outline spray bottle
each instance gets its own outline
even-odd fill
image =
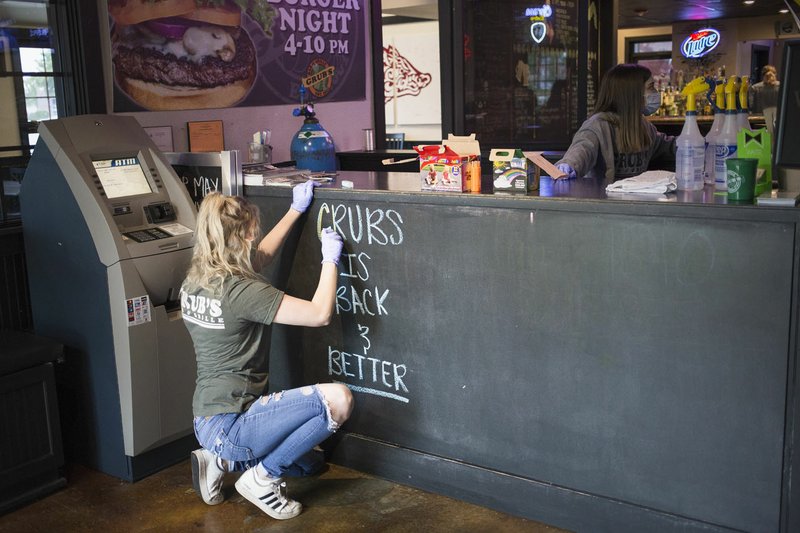
[[[676,141],[677,148],[676,157],[676,178],[678,190],[702,190],[704,185],[705,141],[697,125],[696,96],[709,90],[709,86],[703,77],[698,77],[687,84],[680,93],[686,98],[686,116],[682,131]]]
[[[706,80],[710,87],[708,94],[708,100],[713,108],[714,118],[713,122],[705,138],[705,143],[706,147],[705,151],[704,180],[706,184],[714,185],[715,179],[715,172],[714,167],[715,161],[716,139],[719,135],[723,126],[725,113],[724,92],[725,83],[724,80],[718,80],[708,77]],[[712,100],[712,91],[715,96]]]
[[[727,191],[726,165],[725,161],[730,158],[735,157],[737,149],[737,138],[738,130],[736,106],[736,79],[732,75],[725,86],[726,113],[722,130],[716,139],[715,162],[715,189]]]
[[[334,143],[330,135],[320,124],[315,115],[313,102],[305,102],[306,87],[301,85],[299,89],[300,101],[300,107],[292,111],[294,116],[305,116],[304,124],[298,132],[293,136],[290,146],[291,158],[296,161],[297,168],[317,171],[336,172],[336,159]]]
[[[752,130],[749,120],[748,97],[749,83],[749,79],[746,75],[741,78],[741,84],[738,95],[739,106],[737,116],[737,120],[739,129],[743,129]]]

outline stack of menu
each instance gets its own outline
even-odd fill
[[[276,186],[291,187],[309,180],[313,180],[321,182],[330,182],[335,178],[336,174],[327,172],[314,172],[294,167],[276,167],[270,164],[264,163],[256,163],[254,164],[243,164],[243,171],[244,185],[249,186]]]

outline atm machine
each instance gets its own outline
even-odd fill
[[[34,329],[37,334],[55,339],[65,344],[65,359],[57,368],[57,383],[67,457],[124,480],[134,481],[184,459],[197,444],[192,431],[192,398],[197,370],[192,343],[180,315],[179,290],[191,258],[196,216],[195,206],[167,160],[133,117],[114,115],[84,115],[42,122],[38,129],[40,135],[22,183],[20,199]]]

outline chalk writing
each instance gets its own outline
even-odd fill
[[[317,229],[319,234],[322,227],[331,227],[348,242],[359,244],[383,246],[391,245],[396,246],[403,242],[402,217],[398,212],[392,209],[387,210],[364,208],[358,205],[331,204],[323,203],[320,208],[317,220]],[[389,314],[385,304],[391,290],[377,286],[360,288],[342,285],[337,287],[336,310],[337,314],[348,313],[372,316],[384,316]],[[369,281],[369,264],[372,258],[365,252],[344,254],[340,262],[340,277],[363,281]]]
[[[200,194],[204,197],[210,192],[219,190],[220,186],[220,182],[219,178],[208,178],[204,176],[199,176],[192,181],[192,184],[195,190],[196,191],[200,191]]]
[[[400,401],[405,403],[409,403],[409,399],[405,397],[395,394],[384,391],[354,385],[344,382],[334,380],[334,384],[335,383],[343,384],[353,391],[358,392],[380,396]]]
[[[173,165],[173,167],[179,175],[196,207],[199,209],[199,205],[207,194],[213,191],[221,191],[221,176],[210,176],[205,174],[199,173],[199,167],[186,167],[182,165]],[[218,175],[220,171],[217,167],[216,171]]]
[[[390,289],[373,283],[366,285],[370,278],[371,255],[366,252],[352,249],[353,245],[384,247],[400,245],[404,240],[402,215],[392,209],[375,209],[354,205],[322,203],[317,216],[317,230],[320,235],[322,227],[330,227],[340,234],[348,245],[349,252],[342,254],[339,264],[339,282],[336,292],[336,315],[351,314],[366,317],[383,317],[389,315],[389,305]],[[369,337],[370,326],[357,323],[357,333],[362,345],[360,349],[328,346],[328,375],[333,378],[347,379],[358,384],[339,381],[354,391],[408,403],[409,399],[404,394],[409,392],[404,380],[408,372],[407,365],[368,355],[372,343]],[[348,335],[344,333],[343,338],[348,339]]]
[[[408,370],[406,364],[400,364],[374,357],[366,356],[371,344],[368,336],[369,327],[358,324],[359,335],[364,341],[363,354],[351,353],[328,346],[328,372],[329,376],[340,378],[344,377],[356,380],[362,385],[354,385],[346,382],[342,382],[353,390],[364,393],[377,395],[408,403],[408,399],[400,394],[409,392],[403,380]]]
[[[343,254],[340,258],[340,276],[347,278],[357,278],[363,281],[367,281],[369,279],[369,275],[367,263],[371,259],[370,256],[363,252],[356,254]]]
[[[334,349],[329,346],[328,353],[328,367],[329,375],[352,377],[360,381],[367,381],[377,385],[382,385],[389,389],[393,389],[397,392],[409,392],[403,381],[403,377],[406,375],[407,369],[405,364],[399,364],[373,357],[367,357],[366,355],[350,353]]]
[[[387,210],[366,208],[362,210],[361,205],[350,206],[342,204],[333,204],[323,203],[320,207],[317,224],[317,232],[321,232],[322,227],[330,226],[346,240],[360,244],[366,235],[366,245],[399,245],[403,242],[402,217],[398,212],[392,209]]]
[[[371,316],[380,316],[389,314],[384,304],[389,294],[389,289],[383,290],[376,286],[374,291],[368,288],[360,290],[353,287],[338,286],[337,291],[336,300],[337,314],[345,313],[360,314],[365,314]]]
[[[369,349],[371,345],[371,342],[367,336],[369,332],[369,326],[358,325],[359,334],[366,342],[366,343],[363,349],[365,354]]]

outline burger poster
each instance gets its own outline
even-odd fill
[[[180,110],[285,104],[297,103],[300,83],[306,85],[314,101],[352,101],[365,99],[365,56],[366,0],[108,0],[114,82],[114,108],[116,112],[150,110]]]

